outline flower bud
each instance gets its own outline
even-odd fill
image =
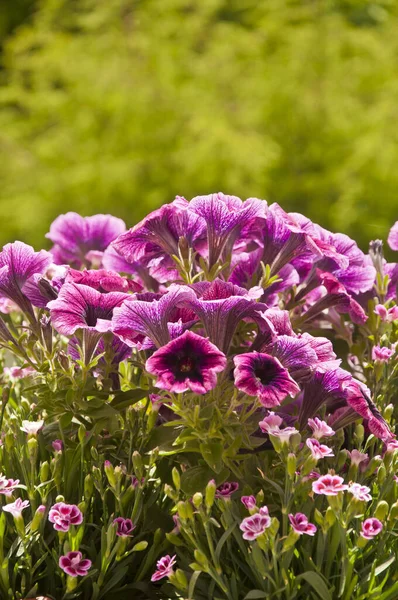
[[[208,484],[207,485],[205,493],[205,503],[208,510],[212,507],[214,502],[216,490],[217,488],[216,483],[214,480],[210,480]]]
[[[175,487],[178,492],[180,491],[181,484],[181,480],[179,472],[177,468],[175,466],[172,470],[172,479]]]
[[[113,487],[115,487],[117,482],[114,471],[114,468],[108,459],[104,463],[104,470],[108,480],[109,484]]]
[[[99,457],[97,449],[93,446],[91,446],[90,450],[93,460],[97,462],[99,459]]]
[[[32,464],[36,463],[38,452],[38,442],[36,438],[34,437],[30,437],[27,442],[28,452],[29,459]]]
[[[146,541],[141,541],[134,545],[134,546],[132,549],[133,552],[140,552],[145,550],[148,546],[148,542]]]
[[[171,499],[176,502],[177,501],[179,496],[175,491],[172,486],[168,485],[170,484],[165,484],[164,487],[164,491],[167,496]]]
[[[188,520],[193,518],[193,510],[191,505],[189,501],[184,502],[180,500],[177,505],[178,514],[181,519]]]
[[[326,511],[324,519],[325,520],[325,524],[327,524],[328,528],[332,527],[334,524],[336,520],[336,516],[332,508],[329,506]]]
[[[132,458],[133,466],[136,477],[140,480],[143,478],[144,474],[142,457],[138,451],[135,451],[132,456]]]
[[[380,465],[382,462],[382,458],[378,455],[372,458],[369,463],[367,467],[365,472],[367,476],[373,474]]]
[[[46,512],[46,508],[44,505],[40,505],[37,509],[33,517],[30,528],[31,533],[35,533],[39,528],[44,516],[45,512]]]
[[[194,551],[194,556],[197,563],[200,564],[203,569],[203,570],[207,570],[209,565],[208,560],[205,554],[199,550],[197,549],[195,550]]]
[[[385,501],[380,501],[377,505],[375,510],[374,517],[378,519],[383,522],[386,518],[389,512],[389,506],[387,502]]]
[[[297,460],[295,454],[291,453],[289,453],[287,459],[287,471],[290,478],[294,480],[295,476],[297,465]]]
[[[170,532],[168,533],[166,533],[166,537],[169,542],[174,546],[182,546],[185,544],[184,543],[179,536],[174,533]]]
[[[307,475],[313,470],[317,463],[317,460],[311,455],[309,456],[308,456],[303,465],[301,469],[300,474],[303,476]]]
[[[283,553],[289,550],[293,547],[300,537],[300,534],[296,533],[293,529],[291,529],[288,536],[287,537],[284,542],[282,549],[282,553]]]
[[[389,516],[389,520],[394,521],[398,520],[398,501],[396,501],[391,507],[390,513]]]
[[[84,497],[86,501],[89,501],[92,496],[94,488],[93,480],[92,476],[89,474],[85,477],[84,482]]]
[[[85,440],[86,434],[86,429],[84,425],[82,423],[79,427],[78,432],[78,437],[80,444],[83,444]]]
[[[203,501],[203,495],[199,492],[198,492],[194,494],[193,499],[193,503],[194,505],[197,509],[202,505]]]
[[[390,403],[385,408],[383,412],[384,419],[388,422],[390,421],[394,410],[394,405]]]
[[[362,443],[364,439],[365,429],[364,431],[364,426],[360,423],[358,423],[355,428],[355,430],[354,437],[358,444],[359,447]]]
[[[188,585],[187,579],[184,572],[180,569],[177,569],[175,573],[176,578],[182,589],[186,589]]]
[[[377,481],[380,485],[381,484],[385,481],[387,475],[386,468],[384,464],[381,464],[378,469],[377,474]]]

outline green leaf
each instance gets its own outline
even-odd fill
[[[149,395],[149,390],[139,389],[130,390],[116,394],[114,398],[110,403],[111,407],[116,410],[121,411],[138,402]]]
[[[207,441],[200,444],[200,450],[204,459],[207,463],[216,473],[220,473],[223,467],[222,457],[223,451],[223,443],[220,441]]]
[[[296,581],[303,579],[311,586],[322,600],[333,600],[329,590],[323,578],[319,574],[314,571],[308,571],[296,577]]]
[[[218,485],[227,479],[230,470],[226,469],[222,470],[219,474],[215,474],[214,471],[207,466],[203,465],[204,466],[196,466],[189,469],[182,474],[181,479],[181,487],[185,494],[190,495],[190,496],[197,492],[203,492],[206,486],[211,479],[215,479]]]
[[[252,600],[263,599],[268,597],[268,594],[263,591],[259,590],[251,590],[244,598],[244,600]]]

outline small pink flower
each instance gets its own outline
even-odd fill
[[[62,452],[63,450],[63,444],[62,440],[57,439],[52,442],[52,447],[55,452]]]
[[[22,425],[21,430],[29,435],[36,436],[41,429],[43,428],[44,423],[43,419],[36,422],[26,420],[22,420]]]
[[[50,522],[54,524],[54,529],[58,531],[65,532],[69,531],[70,525],[77,525],[81,524],[83,520],[83,516],[80,510],[76,505],[72,505],[61,502],[57,503],[50,509],[48,518]]]
[[[385,347],[375,346],[372,349],[372,359],[377,362],[388,362],[388,361],[394,353],[395,351],[396,350]]]
[[[365,467],[369,463],[369,458],[368,454],[364,453],[361,452],[355,449],[350,452],[349,452],[351,463],[351,465],[356,466],[360,466],[363,462]]]
[[[157,570],[153,574],[151,578],[151,582],[155,582],[165,577],[170,577],[174,572],[173,567],[176,563],[176,555],[173,556],[167,555],[160,559],[157,563]]]
[[[295,532],[300,535],[305,534],[312,536],[314,536],[318,528],[313,524],[309,522],[307,517],[302,513],[296,513],[295,515],[291,514],[288,515],[291,524]]]
[[[348,488],[348,492],[351,493],[356,500],[368,502],[372,500],[372,497],[369,492],[370,492],[370,488],[366,486],[363,486],[358,483],[352,483]]]
[[[116,535],[120,537],[131,537],[132,533],[136,526],[134,525],[130,519],[125,519],[122,517],[116,517],[118,518],[114,519],[113,523],[117,525],[117,528]]]
[[[72,551],[63,556],[59,557],[59,565],[62,570],[68,575],[72,577],[85,576],[93,563],[88,559],[82,559],[82,553],[78,551]]]
[[[325,445],[321,444],[317,439],[313,438],[306,439],[306,444],[310,450],[312,455],[314,459],[319,460],[326,457],[333,457],[334,455],[332,449]]]
[[[308,424],[313,432],[313,437],[317,439],[321,439],[323,437],[329,437],[334,435],[335,431],[324,421],[316,417],[313,419],[308,419]]]
[[[239,526],[243,534],[243,538],[247,540],[252,541],[264,533],[267,528],[271,526],[271,519],[268,514],[262,514],[260,509],[260,512],[253,515],[242,520],[241,524]]]
[[[6,496],[10,496],[15,490],[19,484],[19,480],[8,479],[1,474],[0,475],[0,494],[2,494]]]
[[[361,525],[362,530],[360,534],[363,538],[367,539],[371,539],[377,535],[381,532],[383,528],[383,524],[379,520],[375,518],[367,518]]]
[[[387,322],[392,322],[398,319],[398,306],[394,306],[387,310],[385,306],[380,304],[378,304],[375,308],[374,312],[379,316],[382,321]]]
[[[5,367],[3,371],[4,371],[5,376],[6,375],[11,379],[22,379],[27,377],[30,376],[35,373],[35,369],[32,367],[28,367],[24,368],[20,367],[13,366],[15,367]]]
[[[348,486],[344,482],[343,478],[336,475],[332,475],[328,474],[320,477],[312,483],[312,489],[314,493],[333,496],[337,496],[339,492],[347,490]]]
[[[3,511],[8,512],[15,518],[19,518],[21,515],[22,511],[30,505],[30,502],[26,500],[22,501],[19,497],[15,502],[8,504],[3,507]]]
[[[268,414],[261,422],[263,425],[262,429],[264,430],[262,431],[268,431],[268,428],[272,428],[276,427],[279,428],[283,421],[283,419],[272,411],[271,410]]]
[[[288,444],[290,440],[290,437],[300,432],[293,427],[286,427],[281,429],[277,423],[282,424],[282,419],[276,415],[272,413],[268,417],[264,418],[259,424],[260,429],[264,432],[279,438],[282,444]]]
[[[256,505],[256,498],[252,495],[250,496],[242,496],[241,498],[241,502],[243,503],[247,510],[249,510],[253,509]]]
[[[217,488],[215,496],[218,498],[229,499],[234,492],[238,490],[239,486],[240,485],[236,482],[225,482]]]
[[[385,453],[395,453],[398,449],[398,440],[394,439],[387,442]]]

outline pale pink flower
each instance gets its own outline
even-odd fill
[[[167,555],[160,559],[157,563],[157,569],[151,578],[151,582],[155,582],[165,577],[170,577],[173,573],[173,567],[176,563],[176,555],[173,556]]]
[[[344,491],[348,489],[348,485],[344,484],[344,479],[340,476],[328,474],[320,477],[312,483],[312,489],[314,493],[333,496],[337,496],[339,492]]]
[[[268,429],[277,427],[278,428],[279,428],[283,421],[283,419],[272,411],[270,411],[266,417],[261,421],[262,426],[263,424],[262,430],[264,431],[268,431]]]
[[[391,357],[394,353],[396,349],[391,349],[386,347],[376,346],[375,345],[372,349],[372,359],[377,362],[388,362]]]
[[[43,419],[36,422],[25,420],[23,420],[22,423],[21,431],[22,431],[30,435],[36,436],[41,429],[43,428],[44,423]]]
[[[353,451],[347,453],[350,455],[351,465],[355,466],[359,466],[363,462],[365,467],[369,462],[369,458],[368,454],[364,453],[361,452],[356,449],[351,450]]]
[[[252,495],[250,496],[242,496],[241,498],[241,502],[243,503],[247,510],[249,510],[253,509],[256,505],[256,498]]]
[[[19,480],[15,480],[6,478],[6,477],[1,474],[0,475],[0,494],[7,496],[10,496],[15,490],[18,486],[19,482]]]
[[[374,312],[379,316],[382,321],[387,322],[392,322],[398,319],[398,306],[394,306],[387,310],[385,306],[380,304],[378,304],[375,308]]]
[[[295,515],[291,514],[288,515],[292,527],[296,533],[300,535],[305,534],[312,536],[314,536],[318,528],[313,524],[309,522],[307,517],[302,513],[296,513]]]
[[[264,433],[268,433],[268,435],[272,435],[279,438],[282,444],[288,444],[291,436],[300,432],[293,427],[286,427],[281,429],[276,423],[276,419],[280,419],[280,423],[283,421],[276,415],[271,417],[271,422],[267,416],[263,421],[259,422],[259,427]]]
[[[242,520],[241,524],[239,526],[243,534],[243,538],[247,540],[252,541],[264,533],[267,528],[271,526],[271,519],[268,514],[261,514],[261,510],[260,512],[253,515]]]
[[[367,518],[361,525],[362,530],[360,534],[363,538],[367,539],[371,539],[377,535],[381,532],[383,528],[383,524],[379,520],[375,518]]]
[[[314,459],[319,460],[326,457],[333,457],[334,455],[332,449],[325,445],[321,444],[316,438],[310,438],[305,441],[308,448],[309,448]]]
[[[27,500],[23,501],[19,498],[14,502],[3,506],[3,511],[8,512],[15,518],[19,518],[21,515],[22,511],[30,505],[30,502]]]
[[[313,419],[308,419],[308,426],[312,429],[313,433],[313,437],[317,439],[321,439],[323,437],[329,437],[334,435],[335,431],[324,421],[316,417]]]
[[[13,367],[4,367],[4,374],[6,375],[11,379],[16,379],[14,380],[25,378],[29,376],[30,376],[36,372],[34,368],[32,367],[28,367],[24,368],[15,366]]]
[[[352,494],[355,499],[361,501],[368,502],[372,500],[372,497],[369,492],[370,492],[370,488],[366,486],[363,486],[358,483],[352,483],[348,488],[348,492]]]

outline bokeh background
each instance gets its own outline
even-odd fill
[[[155,207],[172,200],[177,193],[188,198],[218,190],[244,197],[255,196],[279,202],[285,209],[299,211],[332,230],[341,230],[356,238],[364,249],[371,238],[385,238],[398,213],[398,3],[394,0],[3,0],[0,6],[0,244],[19,238],[42,248],[51,221],[60,213],[73,209],[85,215],[108,211],[125,219],[130,226]]]

